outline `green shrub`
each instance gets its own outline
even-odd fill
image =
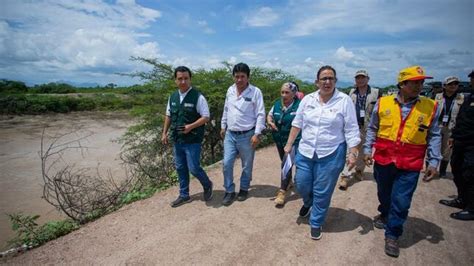
[[[8,214],[12,227],[12,228],[16,235],[13,239],[9,241],[9,245],[16,247],[24,245],[31,246],[37,246],[49,241],[55,239],[79,228],[79,224],[71,220],[55,221],[51,221],[39,226],[36,220],[41,216],[37,215],[26,215],[20,213],[16,214]]]

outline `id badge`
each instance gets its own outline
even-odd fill
[[[443,124],[444,123],[447,123],[449,119],[449,116],[448,115],[444,115],[442,119]]]
[[[365,117],[365,110],[360,110],[360,116],[361,118]]]

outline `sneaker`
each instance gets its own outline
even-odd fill
[[[299,212],[299,216],[302,217],[307,217],[309,215],[311,208],[312,207],[306,207],[303,205],[300,210]]]
[[[454,219],[467,221],[470,220],[474,220],[474,211],[463,210],[463,211],[452,213],[451,212],[450,217]]]
[[[444,199],[440,200],[439,203],[447,206],[452,207],[463,209],[465,208],[465,204],[458,198],[457,198],[450,200]]]
[[[174,208],[175,208],[184,204],[188,203],[192,201],[190,197],[189,196],[185,198],[184,198],[180,196],[175,200],[176,201],[171,202],[170,206]]]
[[[240,190],[237,196],[237,200],[240,201],[245,201],[248,197],[248,191],[244,190]]]
[[[315,228],[311,227],[311,239],[316,240],[317,240],[321,239],[322,235],[321,227],[317,228]]]
[[[285,200],[286,192],[285,190],[280,189],[278,192],[276,197],[274,201],[277,207],[278,206],[283,206],[285,204]]]
[[[385,224],[386,226],[387,220],[385,216],[384,218],[381,214],[376,216],[375,216],[373,220],[373,224],[375,228],[382,229],[384,229]]]
[[[204,189],[203,196],[204,201],[210,201],[212,199],[213,195],[213,183],[211,182],[210,188],[209,186],[207,189]]]
[[[389,238],[385,238],[385,253],[390,256],[393,257],[398,257],[399,255],[399,247],[398,240]]]
[[[232,204],[235,198],[235,192],[230,193],[226,192],[223,199],[222,203],[224,206],[228,206]]]
[[[339,189],[344,191],[347,190],[348,186],[348,178],[346,177],[342,177],[342,175],[339,183]]]

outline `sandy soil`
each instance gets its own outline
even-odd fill
[[[456,193],[452,180],[440,179],[427,183],[420,182],[414,197],[403,237],[401,239],[401,254],[399,258],[390,258],[383,253],[384,231],[373,228],[371,220],[377,213],[376,187],[370,173],[366,173],[364,180],[354,184],[345,192],[336,189],[323,230],[323,238],[318,241],[310,240],[308,221],[297,217],[302,200],[294,193],[283,209],[275,208],[272,200],[278,188],[279,174],[279,160],[275,146],[257,151],[250,197],[246,202],[236,202],[227,208],[220,204],[223,196],[221,164],[214,165],[208,172],[215,185],[214,199],[208,203],[202,202],[202,190],[197,180],[191,182],[192,203],[173,209],[168,204],[178,195],[178,188],[174,187],[145,200],[127,206],[70,234],[17,257],[9,259],[6,263],[19,264],[171,264],[312,264],[334,265],[338,264],[405,265],[474,265],[474,237],[473,222],[464,222],[451,219],[449,215],[454,209],[440,205],[437,200]]]

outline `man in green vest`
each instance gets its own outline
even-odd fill
[[[184,66],[180,66],[175,69],[174,74],[175,82],[179,89],[173,93],[168,100],[164,125],[161,139],[163,144],[168,144],[168,131],[172,132],[170,137],[174,144],[175,165],[178,173],[180,192],[178,197],[175,201],[171,202],[171,207],[177,207],[182,205],[191,201],[189,194],[189,171],[202,183],[204,191],[203,196],[205,202],[211,200],[213,192],[213,185],[206,173],[200,165],[201,146],[204,135],[204,124],[209,121],[210,114],[207,102],[204,96],[191,86],[191,80],[192,74],[189,68]]]

